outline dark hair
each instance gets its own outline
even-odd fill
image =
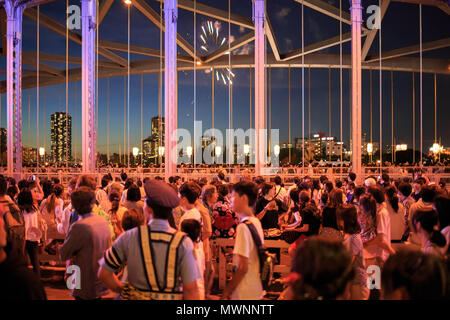
[[[348,175],[349,179],[354,182],[356,179],[356,174],[354,172],[350,172]]]
[[[333,183],[330,181],[329,181],[325,183],[325,188],[328,193],[330,193],[333,189]]]
[[[409,299],[413,300],[428,299],[440,299],[444,298],[446,294],[447,278],[444,265],[440,259],[432,255],[425,254],[418,250],[404,249],[399,251],[395,254],[390,256],[383,266],[381,278],[383,293],[389,294],[400,288],[404,288],[408,295]]]
[[[280,176],[278,176],[278,175],[274,177],[274,182],[276,185],[280,185],[282,184],[282,180]]]
[[[359,201],[360,197],[365,193],[365,188],[359,186],[354,189],[353,196],[355,200]]]
[[[11,186],[9,187],[8,188],[6,193],[13,201],[15,197],[18,193],[18,190],[16,186]]]
[[[216,187],[213,185],[208,185],[204,187],[202,193],[202,198],[203,202],[207,202],[207,199],[213,195],[216,191]]]
[[[23,190],[24,188],[28,188],[29,183],[28,182],[27,180],[23,179],[19,181],[18,184],[19,191]]]
[[[377,211],[376,202],[372,195],[368,194],[365,194],[360,197],[359,202],[360,206],[364,211],[368,212],[373,219],[374,222],[376,222],[376,215]]]
[[[325,227],[333,228],[334,229],[339,230],[337,222],[337,219],[336,208],[331,206],[325,206],[322,212],[322,226]]]
[[[260,176],[258,176],[254,178],[254,183],[258,184],[262,184],[266,182],[265,181],[264,177]]]
[[[189,181],[182,184],[179,190],[181,197],[185,197],[187,199],[190,204],[194,204],[196,200],[200,197],[201,193],[201,189],[199,185],[198,184],[194,182]]]
[[[380,186],[376,185],[377,186],[372,186],[368,188],[368,193],[372,195],[375,200],[378,204],[382,204],[385,200],[384,193],[384,191]]]
[[[341,188],[342,186],[342,181],[338,179],[335,181],[335,184],[336,188]]]
[[[95,194],[91,188],[84,186],[77,188],[71,195],[71,202],[73,207],[77,213],[81,215],[85,215],[91,213],[92,211],[93,206],[95,202]]]
[[[429,203],[433,202],[434,198],[436,195],[436,188],[433,186],[422,186],[421,191],[421,193],[422,201],[425,202]]]
[[[96,190],[96,183],[93,177],[89,175],[84,175],[80,176],[77,182],[77,184],[78,188],[83,187],[87,187],[94,191]]]
[[[4,196],[7,192],[7,186],[8,184],[6,178],[2,175],[0,175],[0,196]]]
[[[298,188],[293,188],[295,189],[292,189],[289,193],[290,198],[293,200],[295,204],[298,204],[299,202],[299,197],[300,193]]]
[[[121,172],[120,177],[122,181],[128,180],[127,179],[127,174],[125,172]]]
[[[20,210],[28,212],[32,212],[36,210],[36,207],[34,206],[34,202],[31,190],[29,188],[25,188],[21,190],[21,191],[18,195],[17,202],[20,209]]]
[[[219,197],[225,198],[223,197],[226,197],[228,195],[229,191],[228,185],[222,184],[217,184],[216,186]]]
[[[102,189],[108,186],[110,179],[109,181],[109,176],[105,175],[105,177],[104,175],[101,181],[101,187]]]
[[[323,204],[327,204],[328,200],[329,197],[327,192],[323,192],[325,193],[322,193],[321,198],[322,199],[320,199]]]
[[[121,196],[119,192],[117,191],[113,191],[110,193],[108,198],[110,202],[115,201],[119,201],[121,200]]]
[[[312,189],[315,190],[320,190],[320,181],[317,179],[313,179],[312,182]]]
[[[223,172],[219,172],[218,174],[218,178],[221,180],[225,180],[225,174]]]
[[[328,179],[326,175],[321,175],[319,179],[322,184],[323,184],[328,181]]]
[[[263,196],[267,195],[269,191],[275,187],[276,186],[272,183],[270,182],[266,182],[262,184],[261,192],[262,196]]]
[[[147,198],[146,202],[148,206],[152,209],[154,218],[159,219],[168,220],[172,214],[172,208],[164,207],[157,204],[153,202],[151,203]]]
[[[132,184],[127,190],[127,199],[125,200],[129,201],[136,202],[141,200],[141,193],[139,188],[136,184]]]
[[[421,222],[420,223],[422,228],[430,234],[430,241],[439,247],[444,247],[446,244],[446,240],[438,228],[438,213],[431,208],[424,207],[416,211],[415,215],[413,217],[413,227],[415,232],[417,232],[417,223]]]
[[[344,205],[338,209],[338,217],[342,220],[344,225],[343,229],[344,233],[351,234],[358,234],[361,232],[361,228],[359,223],[358,220],[356,207],[352,205],[348,204],[347,204],[345,205]]]
[[[388,174],[387,173],[383,173],[381,177],[382,179],[385,183],[389,183],[390,182],[390,178]]]
[[[134,183],[134,179],[132,178],[127,178],[124,184],[124,190],[125,190],[131,187]]]
[[[57,198],[61,196],[64,190],[64,187],[60,184],[55,184],[52,189],[52,193],[48,199],[47,205],[47,209],[46,207],[48,213],[54,213]]]
[[[258,192],[257,188],[255,184],[255,183],[248,181],[240,181],[232,186],[233,191],[241,196],[246,195],[248,199],[248,206],[253,207],[256,201]]]
[[[341,189],[334,189],[330,192],[329,197],[329,202],[331,206],[333,206],[337,208],[343,205],[343,193]]]
[[[385,189],[385,193],[391,206],[397,214],[399,207],[399,200],[397,194],[397,189],[393,186],[387,186]]]
[[[199,222],[197,220],[193,219],[185,219],[181,224],[181,231],[185,232],[188,236],[193,242],[197,242],[200,240],[201,226]]]
[[[355,274],[352,265],[352,257],[342,243],[325,239],[318,237],[312,237],[302,243],[296,252],[293,260],[292,271],[299,274],[299,279],[291,285],[292,290],[294,294],[294,299],[301,300],[335,299],[343,294],[348,283],[353,280]]]
[[[434,206],[436,211],[437,211],[439,219],[439,226],[440,230],[441,230],[450,225],[450,199],[448,196],[442,195],[438,195],[434,200]]]
[[[401,194],[406,197],[410,196],[412,192],[412,188],[410,183],[404,182],[403,182],[399,184],[398,189]]]
[[[139,188],[143,186],[143,184],[141,180],[139,178],[136,183]]]
[[[306,204],[307,203],[311,200],[310,198],[310,194],[306,191],[301,191],[299,195],[299,200],[302,204]]]
[[[134,228],[144,224],[145,222],[145,218],[142,212],[142,211],[135,209],[128,209],[124,214],[122,218],[122,227],[124,231],[126,231]]]

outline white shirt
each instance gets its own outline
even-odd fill
[[[202,223],[201,214],[197,208],[194,208],[187,211],[181,216],[180,221],[180,226],[183,221],[187,219],[194,219],[200,222],[201,225]]]
[[[389,214],[386,208],[386,203],[380,204],[382,205],[377,204],[377,215],[376,219],[377,227],[377,234],[383,234],[386,241],[389,245],[391,242],[391,223]],[[365,258],[369,258],[380,257],[384,261],[386,261],[390,254],[389,251],[386,250],[377,245],[369,245],[365,250]]]
[[[259,271],[260,265],[258,252],[250,231],[248,227],[245,224],[241,223],[237,226],[235,244],[233,252],[233,265],[237,265],[238,255],[248,258],[248,270],[244,277],[231,295],[231,300],[261,300],[263,297],[263,290]],[[263,244],[264,241],[263,230],[259,219],[253,216],[241,219],[241,222],[248,220],[255,226]]]
[[[39,241],[42,235],[43,234],[39,235],[39,231],[41,230],[39,224],[38,213],[37,211],[29,212],[23,211],[22,213],[23,215],[25,227],[25,240],[32,241]],[[38,229],[36,232],[30,230],[31,228]]]

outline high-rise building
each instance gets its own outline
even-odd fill
[[[164,146],[165,140],[164,142],[165,136],[165,124],[164,117],[160,117],[156,116],[151,119],[151,135],[143,140],[143,151],[142,149],[143,156],[143,160],[144,164],[157,163],[159,158],[159,147]]]
[[[64,112],[57,112],[51,115],[51,158],[52,162],[58,163],[63,163],[69,161],[73,158],[71,157],[72,153],[71,116]]]

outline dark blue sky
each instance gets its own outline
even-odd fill
[[[392,2],[382,24],[382,50],[386,51],[419,43],[419,5]],[[281,52],[301,47],[301,5],[291,0],[268,0],[268,10]],[[412,144],[412,74],[404,72],[394,72],[394,135],[398,142]],[[311,132],[328,132],[328,69],[311,69]],[[280,141],[288,140],[288,69],[272,69],[272,128],[280,129]],[[123,147],[124,117],[124,77],[110,78],[110,151],[116,152]],[[249,69],[233,69],[235,75],[233,93],[233,127],[247,129],[249,125]],[[44,144],[44,104],[46,107],[46,149],[50,150],[50,112],[65,111],[65,84],[40,88],[40,145]],[[305,45],[313,43],[339,34],[339,21],[304,7]],[[194,117],[194,78],[191,72],[179,72],[178,105],[178,126],[192,130]],[[121,1],[116,0],[100,28],[100,39],[127,43],[127,8]],[[437,75],[438,133],[446,147],[450,144],[450,91],[450,75]],[[423,6],[423,43],[450,36],[450,16],[435,7]],[[136,9],[131,7],[131,44],[159,49],[159,30]],[[432,144],[434,139],[434,98],[433,75],[423,73],[423,132],[424,150]],[[158,74],[144,74],[143,125],[144,138],[150,134],[150,119],[158,113]],[[197,120],[202,120],[204,131],[211,126],[211,75],[199,70],[197,74]],[[23,140],[25,146],[36,146],[36,88],[23,91]],[[291,73],[291,139],[301,136],[302,103],[301,70],[292,68]],[[140,75],[133,75],[130,80],[130,148],[140,145]],[[81,99],[80,82],[69,82],[69,112],[72,116],[73,128],[73,148],[79,158],[81,147]],[[215,82],[215,127],[224,130],[228,125],[228,87],[221,82]],[[98,150],[106,153],[107,119],[106,79],[99,79],[99,115]],[[391,117],[390,72],[383,72],[383,145],[391,143]],[[332,112],[331,135],[340,137],[339,100],[339,69],[331,69],[331,104]],[[65,38],[41,26],[41,52],[65,54]],[[373,71],[373,140],[379,141],[379,71]],[[193,13],[179,9],[178,32],[192,43],[194,38]],[[349,121],[348,70],[343,70],[343,139],[346,144],[349,136]],[[26,51],[36,51],[36,23],[24,17],[23,30],[23,46]],[[363,113],[362,130],[369,135],[369,71],[363,71]],[[65,1],[55,1],[41,7],[41,12],[62,23],[65,19]],[[251,18],[251,0],[231,0],[231,12]],[[419,92],[419,74],[416,75],[416,147],[420,144]],[[450,48],[423,53],[423,58],[439,58],[450,59]],[[308,135],[308,72],[305,68],[305,134]],[[203,24],[211,18],[197,15],[197,43],[199,53],[201,42],[199,36]],[[69,55],[81,57],[81,46],[69,41]],[[201,1],[227,11],[228,0]],[[2,94],[1,126],[6,128],[6,95]],[[231,35],[235,38],[249,31],[232,24]],[[222,21],[220,35],[228,38],[228,24]],[[377,35],[369,54],[378,54],[378,39]],[[237,53],[253,53],[253,42]],[[339,53],[339,46],[319,52],[322,53]],[[343,54],[350,54],[350,42],[343,45]],[[159,2],[146,0],[155,10],[159,10]],[[349,1],[342,1],[343,10],[349,12]],[[363,8],[379,2],[363,0]],[[45,62],[64,70],[65,64]],[[5,70],[5,57],[0,59],[0,69]],[[132,54],[131,60],[150,58]],[[339,0],[330,0],[329,2],[339,8]],[[350,31],[350,26],[343,24],[343,33]],[[80,5],[80,1],[71,0],[70,4]],[[27,112],[30,98],[31,113]],[[7,77],[0,73],[0,81]],[[119,53],[125,59],[127,53]]]

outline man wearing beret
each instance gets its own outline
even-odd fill
[[[143,226],[132,229],[122,234],[106,252],[100,263],[99,278],[109,289],[120,294],[123,299],[160,300],[198,300],[200,296],[198,290],[197,281],[201,276],[193,251],[193,243],[184,233],[178,232],[169,226],[168,219],[172,213],[172,209],[179,205],[179,199],[174,189],[163,181],[149,180],[144,186],[146,197],[144,212],[149,223]],[[114,274],[126,263],[128,270],[128,283],[121,283]]]

